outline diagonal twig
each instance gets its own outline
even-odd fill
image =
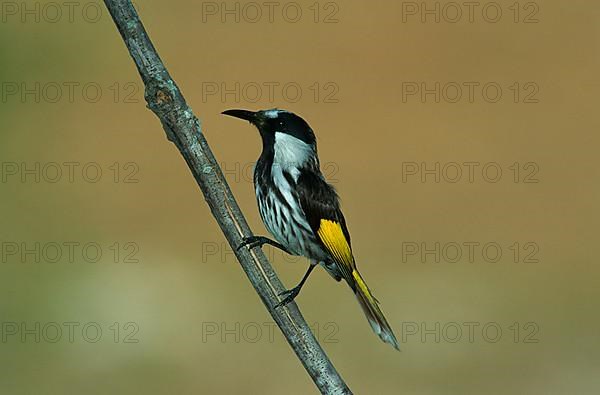
[[[295,303],[291,303],[285,308],[274,308],[278,301],[277,294],[285,290],[262,251],[257,249],[249,250],[245,248],[237,250],[244,237],[252,234],[213,155],[203,134],[198,120],[187,104],[180,90],[170,76],[148,36],[130,0],[104,0],[106,5],[136,65],[145,86],[145,96],[148,106],[159,118],[169,140],[175,144],[186,161],[214,216],[246,274],[271,315],[322,394],[351,394],[350,390],[340,376],[315,338]]]

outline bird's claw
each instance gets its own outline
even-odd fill
[[[281,307],[286,305],[292,302],[299,293],[300,290],[296,287],[291,289],[290,289],[279,293],[278,296],[285,296],[285,298],[275,305],[275,308]]]
[[[275,241],[263,236],[250,236],[248,237],[244,237],[241,244],[237,248],[239,251],[242,247],[246,246],[250,249],[257,247],[261,247],[265,244],[268,244],[280,249],[286,253],[291,254],[287,248],[281,244]]]
[[[257,246],[260,246],[265,243],[263,242],[261,237],[259,236],[248,236],[250,237],[245,237],[242,239],[242,243],[237,247],[237,250],[239,250],[245,246],[248,246],[249,250]]]
[[[293,288],[291,289],[285,290],[279,293],[278,292],[278,296],[282,296],[289,295],[289,294],[294,292],[295,290],[295,288]]]

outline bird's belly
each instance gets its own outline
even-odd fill
[[[301,217],[297,213],[293,213],[288,206],[280,204],[275,205],[262,198],[258,198],[258,203],[260,215],[267,229],[277,241],[286,247],[291,254],[304,256],[310,259],[321,261],[327,259],[327,255],[317,241],[313,233],[309,228],[308,224],[297,218]]]

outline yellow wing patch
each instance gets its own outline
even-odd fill
[[[331,220],[321,219],[319,229],[316,231],[319,237],[327,249],[331,254],[337,263],[351,269],[350,274],[355,266],[351,249],[346,239],[340,223]]]

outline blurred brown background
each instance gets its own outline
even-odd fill
[[[276,2],[271,14],[264,3],[180,1],[143,1],[136,5],[154,44],[203,125],[204,131],[254,231],[263,235],[251,182],[252,165],[261,151],[258,133],[247,124],[219,115],[228,108],[284,108],[301,114],[316,131],[323,170],[341,194],[358,264],[402,343],[400,354],[374,337],[350,291],[319,270],[296,300],[348,385],[359,394],[596,394],[600,389],[597,241],[599,5],[593,1],[477,3],[472,9],[443,2]],[[5,394],[316,393],[314,386],[269,317],[230,251],[187,167],[145,104],[140,78],[102,2],[53,3],[2,2],[0,45],[2,95],[0,109],[1,204],[0,321],[0,386]],[[305,271],[305,261],[267,250],[286,285],[294,286]]]

